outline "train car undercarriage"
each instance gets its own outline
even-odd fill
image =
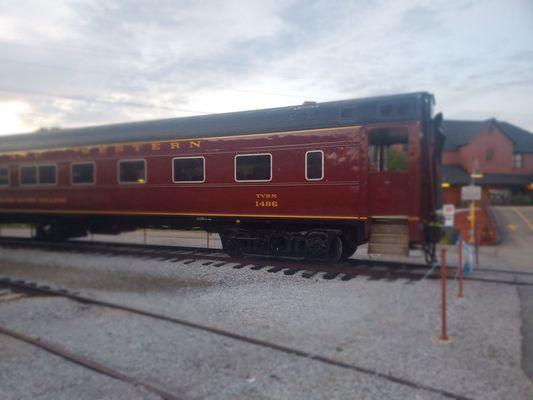
[[[346,230],[338,229],[314,229],[295,231],[289,231],[258,229],[246,229],[239,228],[222,231],[220,234],[224,251],[233,256],[253,255],[257,256],[287,258],[303,260],[319,260],[334,263],[348,259],[355,253],[359,244],[363,242],[364,233],[357,234],[361,229]]]
[[[255,256],[334,263],[341,262],[351,257],[360,245],[367,243],[364,223],[344,225],[340,224],[313,225],[305,224],[293,224],[281,221],[276,224],[239,221],[237,225],[234,219],[216,220],[205,218],[130,218],[89,217],[51,218],[47,216],[33,216],[27,215],[20,219],[3,221],[7,223],[29,223],[35,226],[35,240],[59,241],[83,237],[89,234],[118,234],[145,228],[172,229],[200,229],[220,235],[223,250],[233,257]],[[427,263],[431,264],[435,259],[435,244],[438,239],[438,231],[427,227],[421,247]]]

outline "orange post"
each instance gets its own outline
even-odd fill
[[[441,267],[441,297],[442,295],[441,302],[441,309],[442,313],[441,316],[442,323],[441,330],[441,335],[440,340],[447,341],[449,340],[447,336],[446,329],[446,250],[441,248],[441,262],[442,260]]]
[[[463,264],[462,260],[463,252],[463,245],[462,240],[459,240],[459,249],[458,253],[459,257],[459,269],[458,274],[459,288],[458,297],[461,298],[463,297]]]

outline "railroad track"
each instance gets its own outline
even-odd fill
[[[72,352],[61,346],[38,337],[29,336],[0,325],[0,334],[7,336],[20,341],[25,342],[48,352],[54,354],[74,363],[81,366],[112,378],[137,386],[141,386],[148,391],[158,395],[164,400],[181,400],[185,398],[175,394],[170,390],[156,383],[140,379],[130,375],[87,357]]]
[[[109,308],[161,321],[169,322],[176,325],[231,339],[293,356],[304,358],[311,361],[336,367],[371,376],[375,378],[427,392],[438,394],[454,400],[470,400],[468,397],[445,390],[433,387],[387,373],[313,353],[296,348],[283,345],[213,327],[142,309],[79,294],[63,289],[55,289],[35,283],[3,277],[0,281],[0,287],[6,287],[15,292],[20,292],[34,295],[55,296],[69,299],[83,304]],[[21,341],[25,342],[62,357],[77,364],[119,380],[140,385],[164,399],[172,400],[183,399],[182,395],[149,380],[143,380],[124,373],[94,360],[67,350],[60,345],[50,342],[45,339],[32,337],[0,325],[0,333]]]
[[[218,268],[230,265],[232,269],[266,270],[271,273],[282,273],[288,276],[299,274],[304,278],[319,277],[328,280],[338,279],[346,281],[359,277],[375,280],[395,281],[400,279],[409,282],[418,281],[424,279],[440,279],[440,272],[437,268],[431,271],[426,264],[372,260],[351,259],[341,264],[331,265],[315,262],[309,262],[251,257],[233,258],[217,249],[209,249],[193,247],[153,245],[107,242],[79,241],[51,242],[38,241],[25,238],[12,238],[2,237],[0,241],[0,246],[8,248],[26,248],[46,250],[58,252],[71,252],[90,255],[123,256],[174,262],[184,264],[197,264]],[[465,277],[465,281],[471,281],[518,286],[533,286],[533,282],[517,281],[515,275],[533,276],[533,273],[527,272],[480,268],[476,270],[488,274],[511,274],[510,279],[505,279],[476,276]],[[447,267],[447,278],[451,280],[456,278],[457,267]]]

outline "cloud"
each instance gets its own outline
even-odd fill
[[[14,131],[28,129],[28,126],[24,123],[23,119],[23,115],[27,112],[29,108],[29,104],[19,101],[7,101],[5,102],[0,102],[0,120],[3,126],[6,131]]]
[[[533,6],[525,1],[428,1],[410,0],[391,2],[381,0],[363,1],[320,0],[252,1],[237,0],[173,1],[110,0],[41,2],[35,0],[0,5],[0,101],[19,101],[29,105],[21,117],[26,127],[55,126],[73,126],[189,115],[199,112],[218,112],[296,104],[306,100],[320,101],[427,89],[436,94],[439,109],[459,114],[463,108],[473,115],[504,115],[513,122],[533,131],[533,120],[527,108],[532,102],[533,54],[531,17]],[[503,96],[500,103],[483,101],[483,97],[498,98],[498,92]],[[515,90],[524,102],[511,102]],[[6,133],[12,128],[0,125],[0,133]]]

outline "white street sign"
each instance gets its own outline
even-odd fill
[[[471,186],[463,186],[461,189],[461,197],[463,201],[481,200],[481,187],[479,186],[475,186],[469,185]]]
[[[453,204],[444,204],[443,206],[443,210],[444,222],[445,226],[452,226],[454,225],[455,207]]]

